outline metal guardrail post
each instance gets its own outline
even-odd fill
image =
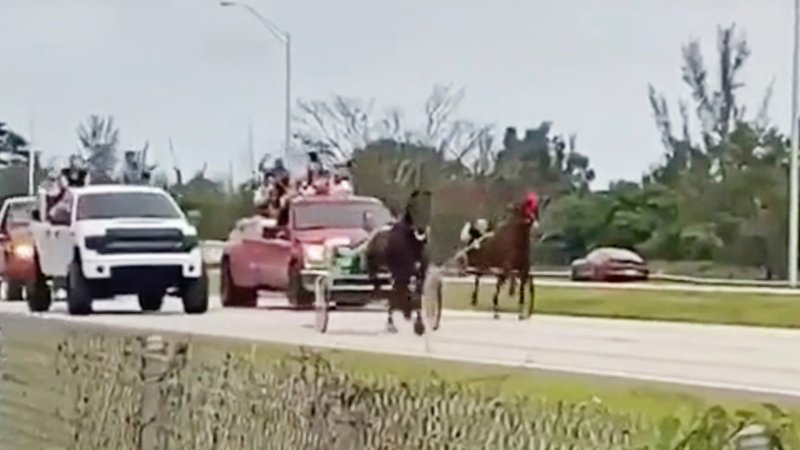
[[[146,338],[142,360],[142,369],[143,389],[141,403],[142,425],[140,439],[140,450],[160,450],[164,448],[161,437],[159,418],[159,409],[162,403],[162,382],[169,368],[169,356],[167,344],[161,336],[153,335]]]

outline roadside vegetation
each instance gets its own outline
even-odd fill
[[[472,423],[483,434],[470,434],[486,439],[497,419],[532,428],[526,439],[537,439],[542,448],[556,448],[571,443],[571,448],[677,449],[715,450],[734,449],[736,433],[751,424],[765,425],[768,434],[777,442],[790,448],[800,443],[800,432],[797,428],[796,404],[759,403],[717,392],[618,380],[601,379],[562,374],[461,363],[398,357],[359,352],[321,351],[288,347],[229,341],[201,341],[196,342],[197,360],[227,361],[269,371],[279,367],[303,371],[321,385],[329,382],[359,393],[355,404],[371,403],[371,397],[393,392],[397,409],[406,404],[430,404],[431,408],[415,408],[408,420],[414,423],[427,419],[440,421],[443,426],[457,426]],[[521,448],[510,443],[522,438],[509,428],[505,437],[508,448]],[[475,423],[484,412],[486,417]]]
[[[591,164],[592,142],[579,141],[575,134],[557,132],[554,123],[535,118],[523,129],[482,124],[458,116],[458,107],[465,97],[465,90],[439,84],[423,104],[424,115],[418,124],[398,110],[358,98],[342,97],[298,101],[295,146],[320,152],[329,161],[352,160],[357,192],[378,197],[397,209],[414,187],[424,185],[435,192],[432,249],[435,259],[442,260],[458,247],[458,231],[465,221],[481,217],[498,219],[506,202],[530,188],[553,199],[545,214],[543,241],[533,248],[536,266],[563,266],[595,246],[612,245],[635,249],[651,260],[667,261],[670,267],[729,267],[729,274],[766,278],[785,277],[787,205],[788,139],[767,114],[772,86],[752,87],[766,90],[760,105],[744,105],[739,98],[747,86],[742,74],[752,54],[742,31],[733,26],[719,28],[715,55],[704,54],[702,46],[710,43],[692,40],[683,45],[681,73],[687,89],[684,93],[671,93],[680,99],[675,105],[654,86],[640,86],[644,101],[649,101],[664,148],[663,156],[644,172],[640,180],[615,181],[608,186],[595,186],[596,173]],[[155,178],[178,195],[186,208],[202,210],[201,233],[208,238],[224,239],[237,218],[251,214],[252,185],[214,178],[203,168],[193,174],[184,174],[174,157],[172,167],[163,160]],[[120,158],[123,134],[110,117],[91,116],[78,130],[78,137],[97,175],[104,175]],[[25,191],[24,153],[28,150],[25,138],[8,125],[3,127],[0,151],[7,163],[0,173],[0,198]],[[51,161],[37,161],[39,178]]]

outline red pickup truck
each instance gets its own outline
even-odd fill
[[[224,306],[256,306],[258,290],[272,290],[285,291],[291,306],[306,307],[313,303],[313,294],[303,286],[301,270],[324,260],[326,246],[356,245],[366,239],[371,231],[394,221],[391,213],[383,203],[376,198],[350,195],[321,195],[317,196],[301,196],[291,199],[289,205],[288,224],[278,224],[275,220],[258,216],[240,220],[229,236],[222,258],[221,298]]]
[[[0,274],[5,284],[5,300],[22,300],[24,285],[33,278],[35,268],[34,259],[35,254],[33,240],[28,227],[32,220],[32,215],[36,205],[36,197],[13,197],[6,200],[0,209]]]

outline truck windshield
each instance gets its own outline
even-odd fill
[[[339,228],[352,229],[365,228],[367,222],[371,222],[371,226],[380,227],[392,221],[391,213],[383,205],[369,202],[322,202],[318,203],[301,203],[292,206],[294,218],[294,228],[298,230],[328,228]]]
[[[127,218],[146,218],[177,219],[182,217],[180,212],[166,195],[153,192],[115,192],[111,193],[83,194],[78,197],[76,219],[81,220]]]

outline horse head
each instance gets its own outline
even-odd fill
[[[549,201],[548,197],[541,198],[534,192],[528,192],[521,203],[517,204],[513,209],[515,217],[522,221],[526,225],[538,230],[541,212]]]
[[[411,195],[406,206],[405,213],[403,217],[404,222],[412,228],[415,237],[418,241],[423,242],[427,240],[432,212],[432,193],[427,190],[414,190]]]

